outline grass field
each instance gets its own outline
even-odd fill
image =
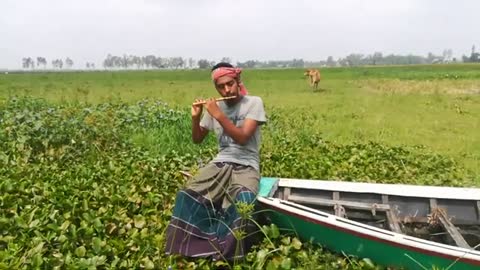
[[[191,142],[190,104],[195,97],[218,96],[210,83],[208,71],[178,71],[65,72],[57,73],[13,73],[0,75],[0,269],[217,269],[219,265],[232,269],[300,269],[386,269],[368,260],[348,257],[343,254],[333,254],[291,233],[280,234],[275,224],[261,225],[264,240],[251,250],[245,259],[230,265],[221,261],[214,262],[204,259],[187,260],[179,257],[165,255],[165,229],[171,217],[176,193],[185,181],[179,171],[186,170],[194,172],[217,153],[215,138],[211,134],[203,145],[196,145]],[[480,186],[480,65],[437,65],[433,66],[336,68],[322,70],[321,90],[310,90],[302,69],[244,70],[243,78],[251,94],[261,96],[265,103],[269,121],[262,129],[261,172],[263,176],[389,183],[402,183],[447,186]],[[425,266],[421,269],[439,269]]]
[[[244,70],[243,78],[252,95],[262,96],[268,110],[277,109],[282,111],[289,129],[302,129],[321,133],[324,139],[340,143],[373,141],[393,146],[404,145],[423,145],[435,152],[449,156],[480,176],[480,65],[465,65],[404,66],[384,67],[339,68],[323,69],[320,90],[314,92],[309,89],[300,69],[256,70]],[[160,99],[177,108],[187,108],[195,97],[208,97],[217,95],[210,82],[208,71],[194,70],[189,71],[66,72],[62,73],[31,73],[0,75],[0,98],[16,95],[41,97],[56,103],[73,103],[78,102],[95,104],[108,101],[133,103],[146,98]]]

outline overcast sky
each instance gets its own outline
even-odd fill
[[[85,61],[95,62],[99,66],[108,53],[115,55],[131,54],[141,56],[151,54],[164,57],[182,56],[196,59],[205,58],[216,61],[229,56],[234,62],[252,59],[263,60],[283,60],[297,58],[316,61],[325,59],[331,55],[336,59],[352,53],[370,54],[376,51],[385,53],[427,55],[428,51],[440,55],[444,49],[452,49],[454,56],[469,55],[473,44],[480,48],[480,0],[340,0],[330,1],[308,0],[117,0],[0,0],[0,68],[20,68],[22,57],[46,57],[49,64],[53,58],[73,58],[76,67],[85,67]]]

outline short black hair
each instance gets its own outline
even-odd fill
[[[211,71],[213,71],[218,68],[225,67],[233,68],[234,66],[231,64],[227,62],[220,62],[216,64],[212,67]]]

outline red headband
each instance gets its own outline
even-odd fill
[[[224,76],[228,76],[234,78],[238,78],[241,73],[241,69],[239,68],[222,67],[215,69],[212,73],[212,79],[214,82],[219,78]]]
[[[240,80],[240,75],[242,71],[242,69],[238,68],[225,67],[221,67],[216,69],[212,72],[212,79],[214,83],[221,77],[226,76],[238,79],[239,82],[240,92],[241,95],[246,95],[249,93],[248,92],[244,85]]]

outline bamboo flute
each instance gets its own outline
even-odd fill
[[[230,97],[226,97],[216,98],[215,101],[221,101],[231,99],[236,98],[236,96],[228,96]],[[194,106],[199,105],[205,104],[207,102],[205,101],[200,101],[202,102],[197,102],[193,103]]]

